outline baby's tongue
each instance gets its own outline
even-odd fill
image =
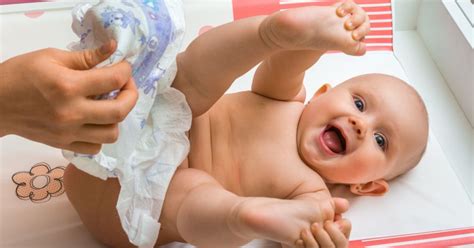
[[[331,130],[327,130],[323,135],[323,139],[327,147],[328,146],[333,152],[337,153],[341,153],[342,151],[342,145],[338,136],[336,132]]]

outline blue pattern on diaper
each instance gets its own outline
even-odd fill
[[[136,29],[138,28],[136,27],[140,25],[140,20],[136,18],[132,12],[130,11],[127,12],[122,9],[110,7],[105,9],[105,11],[101,13],[104,23],[104,27],[107,28],[111,26],[118,26],[124,29],[130,27],[130,28],[135,35],[136,33]]]
[[[142,0],[136,2],[146,16],[146,21],[148,25],[149,31],[148,37],[142,36],[138,38],[143,48],[132,66],[134,79],[138,89],[141,89],[147,95],[151,94],[154,95],[156,91],[156,84],[164,73],[165,69],[160,67],[159,62],[167,47],[172,40],[174,28],[166,6],[163,0]],[[134,34],[137,27],[142,24],[134,15],[132,11],[126,11],[120,8],[115,8],[109,7],[101,13],[104,23],[104,27],[117,26],[124,29],[130,28]],[[134,6],[128,1],[122,0],[122,3],[127,6]],[[118,56],[118,53],[111,56]]]
[[[148,36],[141,35],[138,39],[142,47],[140,53],[132,66],[132,74],[138,89],[142,89],[144,94],[154,96],[156,89],[158,80],[163,76],[165,69],[160,67],[159,61],[169,44],[174,38],[174,27],[169,13],[163,0],[138,0],[132,1],[122,0],[121,3],[127,7],[134,8],[139,7],[146,17],[146,21],[148,25]],[[138,27],[143,24],[135,15],[132,11],[128,11],[119,7],[111,6],[103,10],[100,14],[103,20],[104,29],[114,26],[124,29],[130,28],[134,35]],[[113,61],[117,56],[121,58],[124,54],[118,49],[108,60]],[[81,35],[81,43],[84,43],[85,39],[91,31],[89,30]],[[101,99],[112,98],[114,94],[107,94],[98,98]]]
[[[163,75],[165,68],[160,68],[159,61],[161,57],[164,53],[169,43],[172,41],[174,28],[166,6],[163,0],[142,0],[139,4],[146,16],[149,29],[149,37],[140,37],[140,41],[145,45],[135,62],[133,66],[133,76],[136,82],[138,89],[142,89],[146,95],[150,94],[154,95],[156,90],[156,83]]]

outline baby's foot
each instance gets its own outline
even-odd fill
[[[285,49],[308,49],[324,51],[331,50],[339,50],[351,55],[363,55],[366,49],[363,40],[370,29],[369,19],[365,11],[351,0],[348,0],[338,6],[322,7],[308,7],[288,10],[274,14],[265,19],[260,28],[260,33],[263,40],[270,46],[274,46]]]
[[[313,222],[321,223],[325,220],[334,218],[334,207],[331,201],[293,200],[284,200],[264,198],[253,198],[243,202],[234,209],[233,218],[229,223],[231,229],[239,236],[252,239],[256,238],[273,240],[291,246],[295,246],[297,241],[300,237],[301,230],[308,229]]]

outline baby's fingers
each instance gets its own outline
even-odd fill
[[[324,224],[324,228],[329,236],[335,247],[340,248],[344,248],[348,247],[348,234],[346,237],[346,235],[338,226],[333,222],[327,222]],[[349,228],[349,232],[350,234],[350,230]],[[350,221],[349,224],[350,226]]]
[[[304,247],[307,248],[319,248],[319,246],[312,233],[307,229],[306,229],[301,232],[301,239],[302,239],[304,243]]]
[[[340,219],[335,221],[336,224],[339,228],[346,238],[347,239],[349,239],[352,226],[350,221],[346,219]]]
[[[319,246],[319,247],[324,248],[332,248],[336,247],[328,233],[324,230],[323,226],[317,223],[313,223],[311,226],[311,231]]]

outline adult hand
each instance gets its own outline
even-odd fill
[[[91,69],[109,56],[116,50],[116,41],[111,41],[98,49],[72,52],[49,48],[21,55],[10,59],[0,64],[0,137],[10,134],[14,134],[55,147],[87,154],[94,154],[100,151],[101,144],[115,142],[118,137],[118,123],[122,121],[135,105],[138,95],[134,82],[131,76],[131,66],[126,62],[121,62],[113,66],[96,69]],[[94,97],[114,90],[121,90],[116,99],[104,100],[94,100]]]

